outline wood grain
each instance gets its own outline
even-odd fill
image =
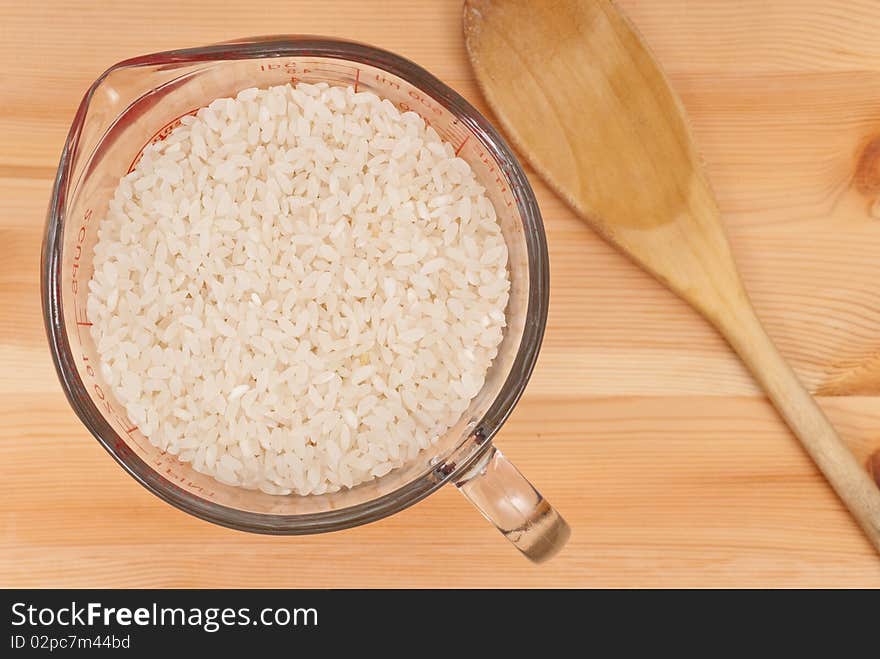
[[[536,4],[528,0],[466,0],[463,21],[466,47],[481,90],[507,134],[540,176],[590,227],[697,310],[728,340],[880,554],[880,482],[856,459],[770,339],[756,315],[734,261],[718,207],[695,146],[682,105],[657,61],[625,15],[609,0],[583,0]],[[858,160],[854,184],[861,193],[880,188],[880,176],[872,171],[880,143],[871,143]]]
[[[417,60],[486,111],[465,57],[458,2],[259,2],[154,2],[147,5],[8,1],[0,7],[0,240],[5,256],[0,275],[0,585],[165,586],[880,586],[880,565],[866,540],[725,344],[689,308],[593,235],[533,176],[551,249],[552,295],[548,332],[535,376],[522,402],[497,439],[502,449],[564,514],[574,530],[571,542],[558,558],[538,568],[527,563],[450,487],[387,521],[336,534],[301,538],[259,537],[213,527],[164,505],[124,474],[82,427],[64,401],[49,359],[39,311],[39,249],[48,191],[66,131],[83,91],[102,70],[125,56],[278,31],[328,34],[371,42]],[[880,446],[880,264],[880,225],[871,213],[880,193],[859,191],[855,174],[862,152],[880,133],[880,4],[867,0],[697,2],[681,0],[629,0],[621,3],[659,57],[687,108],[747,287],[770,333],[861,461]]]

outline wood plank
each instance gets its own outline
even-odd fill
[[[109,64],[137,54],[279,31],[332,34],[369,42],[406,55],[437,74],[485,111],[461,43],[460,2],[267,0],[261,3],[203,2],[200,10],[169,0],[142,5],[6,0],[0,11],[0,271],[0,585],[251,586],[880,586],[880,562],[723,341],[685,306],[592,234],[532,176],[547,228],[552,264],[552,301],[545,345],[529,390],[497,442],[565,515],[575,531],[571,543],[556,560],[537,568],[523,561],[450,487],[391,519],[341,533],[303,538],[274,538],[237,533],[198,521],[162,503],[124,474],[79,423],[61,393],[46,348],[39,302],[39,253],[49,189],[67,129],[84,90]],[[690,2],[683,0],[625,0],[622,4],[661,59],[688,108],[747,286],[768,329],[861,459],[880,447],[880,316],[878,195],[853,184],[862,149],[880,134],[880,4],[869,0]],[[176,559],[158,566],[159,551]],[[230,567],[218,574],[221,556]]]
[[[539,568],[527,564],[449,487],[404,513],[371,525],[322,537],[276,538],[238,533],[200,522],[161,503],[124,474],[53,395],[4,396],[0,412],[6,418],[23,409],[22,421],[1,428],[0,456],[5,472],[0,568],[7,586],[59,583],[70,585],[157,585],[266,586],[281,583],[293,586],[406,586],[434,581],[448,586],[537,585],[554,586],[699,585],[880,585],[880,569],[868,545],[796,443],[779,431],[779,423],[769,405],[755,398],[610,397],[563,400],[527,395],[500,437],[499,445],[565,514],[575,530],[570,546],[555,560]],[[856,452],[863,453],[871,439],[862,422],[880,423],[880,414],[858,397],[822,401]],[[227,557],[227,569],[218,574],[213,558]],[[157,565],[158,553],[175,556],[174,561]]]

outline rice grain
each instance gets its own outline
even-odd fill
[[[87,310],[105,378],[131,419],[152,444],[225,483],[280,494],[322,494],[381,477],[412,460],[456,422],[482,387],[503,335],[508,297],[507,249],[491,203],[466,162],[417,115],[363,90],[302,84],[241,91],[234,99],[219,99],[188,117],[164,141],[148,146],[134,170],[122,178],[99,228]]]

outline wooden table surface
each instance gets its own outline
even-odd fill
[[[292,538],[254,536],[212,526],[165,505],[124,474],[77,420],[64,399],[48,355],[39,304],[39,252],[50,185],[67,130],[84,90],[107,66],[133,55],[260,34],[313,33],[352,38],[390,49],[421,63],[485,111],[462,45],[459,0],[195,2],[164,0],[136,3],[5,0],[0,9],[0,285],[0,586],[691,586],[880,586],[880,560],[724,342],[683,304],[593,235],[532,175],[550,239],[552,280],[550,318],[542,355],[527,393],[496,441],[568,519],[574,531],[569,546],[553,562],[537,567],[526,562],[450,487],[396,516],[365,527],[328,535]],[[880,447],[880,6],[875,0],[626,0],[621,2],[664,64],[689,113],[748,287],[768,329],[861,460]]]

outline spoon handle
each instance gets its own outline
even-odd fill
[[[745,302],[733,313],[725,313],[713,320],[764,389],[779,412],[861,527],[874,547],[880,552],[880,490],[841,439],[821,409],[777,349],[761,324],[750,304]]]

